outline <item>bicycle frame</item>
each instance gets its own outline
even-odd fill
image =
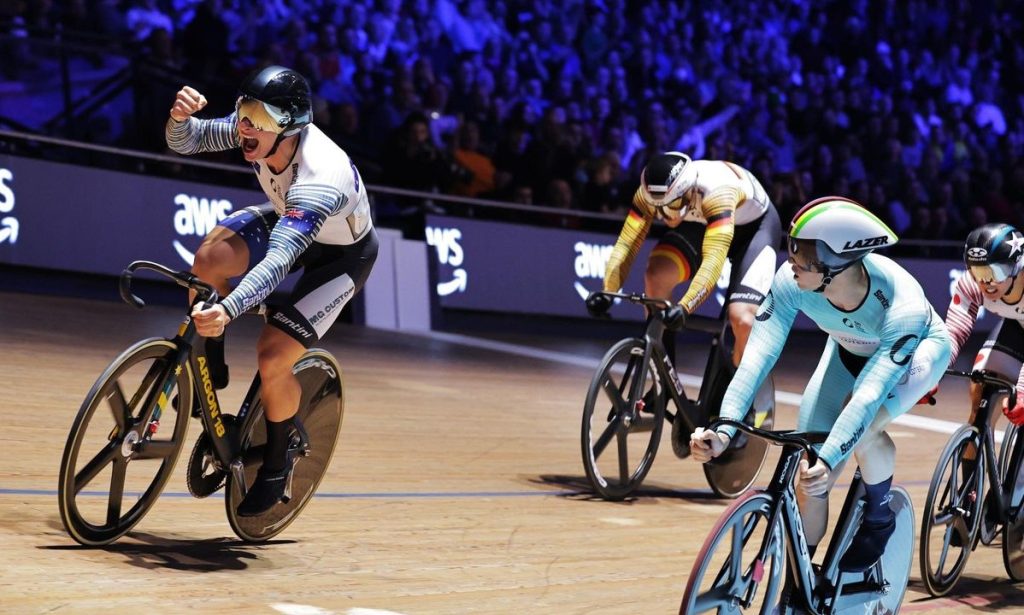
[[[244,465],[238,457],[240,446],[237,429],[233,429],[224,421],[222,408],[210,375],[204,344],[196,344],[197,339],[201,340],[192,317],[187,314],[172,341],[178,347],[174,360],[163,375],[159,404],[154,411],[153,419],[157,421],[167,402],[167,396],[173,388],[178,371],[185,365],[188,370],[193,392],[198,398],[201,422],[210,439],[217,464],[221,470],[230,469],[237,477],[236,483],[244,487]],[[203,303],[215,303],[219,297],[213,287],[190,274],[183,275],[158,264],[146,261],[135,261],[126,268],[121,277],[120,288],[122,299],[139,308],[145,307],[145,302],[130,291],[134,272],[139,269],[147,269],[161,274],[197,293],[190,307]],[[246,404],[235,419],[240,425],[249,409]],[[246,399],[251,399],[252,389]],[[258,381],[251,386],[258,386]]]
[[[766,439],[774,444],[783,446],[783,450],[772,479],[763,492],[773,499],[767,527],[771,528],[780,522],[787,550],[787,566],[802,594],[804,603],[812,613],[830,613],[866,602],[888,591],[888,583],[862,582],[843,584],[838,582],[842,573],[838,570],[841,544],[855,519],[858,502],[863,493],[862,480],[859,469],[855,473],[828,546],[822,567],[816,571],[813,565],[797,501],[794,483],[802,455],[806,454],[810,465],[817,462],[817,453],[810,445],[823,443],[829,434],[816,432],[781,432],[781,436]],[[708,426],[712,431],[721,425],[730,425],[755,436],[763,437],[772,433],[750,428],[741,422],[723,419]],[[768,561],[773,532],[767,531],[757,552],[756,561],[763,563]],[[815,608],[819,603],[826,608],[820,611]],[[748,593],[752,596],[757,592],[753,589]]]
[[[1003,485],[999,475],[999,468],[996,457],[996,448],[994,438],[994,431],[991,424],[992,402],[1000,396],[1010,394],[1015,400],[1015,384],[988,371],[965,372],[947,369],[946,374],[964,377],[981,384],[982,389],[977,412],[972,426],[977,430],[981,439],[987,476],[996,507],[1002,522],[1015,520],[1020,511],[1007,511],[1008,498],[1014,485]],[[1021,441],[1019,437],[1011,454],[1009,470],[1007,476],[1016,477],[1021,465]]]
[[[724,353],[723,344],[727,324],[724,320],[696,315],[688,316],[685,329],[713,334],[711,347],[697,399],[693,401],[687,396],[677,372],[662,343],[662,337],[666,328],[663,320],[652,315],[648,316],[643,340],[646,348],[641,365],[648,365],[653,357],[657,372],[677,410],[674,414],[666,409],[666,421],[673,422],[681,416],[690,432],[707,423],[710,401],[706,396],[712,391],[719,391],[724,394],[725,387],[734,371],[731,361]],[[639,389],[631,392],[635,399],[639,397],[642,380],[633,384]]]

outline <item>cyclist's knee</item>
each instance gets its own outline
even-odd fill
[[[213,274],[217,274],[227,269],[230,264],[234,261],[233,249],[227,242],[221,241],[210,241],[202,244],[195,253],[192,271],[198,274],[205,273],[208,275]]]
[[[688,279],[688,267],[671,259],[660,256],[652,256],[648,261],[645,273],[645,283],[646,291],[650,296],[668,297],[677,285]]]
[[[264,381],[291,374],[291,368],[304,351],[303,346],[282,331],[267,326],[257,342],[257,359],[259,370]]]
[[[244,273],[248,265],[248,255],[247,248],[242,240],[233,235],[211,233],[198,249],[195,254],[193,263],[192,272],[201,277],[215,278],[219,277],[228,278]]]
[[[893,475],[895,464],[896,445],[884,429],[868,429],[864,436],[855,449],[854,454],[860,468],[865,481],[870,484],[875,484]]]

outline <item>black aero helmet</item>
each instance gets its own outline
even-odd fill
[[[236,109],[239,121],[246,117],[259,129],[276,133],[282,136],[289,136],[297,133],[312,121],[312,99],[310,87],[305,78],[296,71],[279,66],[270,66],[252,72],[242,83]]]
[[[1021,258],[1024,253],[1024,235],[1010,224],[992,223],[977,228],[970,233],[965,241],[964,254],[965,264],[974,279],[980,283],[1001,282],[1020,273],[1022,263]]]
[[[696,167],[688,155],[679,152],[665,152],[653,156],[644,168],[641,179],[641,188],[652,205],[660,216],[670,219],[685,215],[683,197],[693,186],[697,179]]]

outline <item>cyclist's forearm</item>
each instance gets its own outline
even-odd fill
[[[792,319],[774,318],[775,322],[768,324],[757,322],[753,328],[740,364],[729,385],[722,402],[720,417],[739,421],[744,418],[762,384],[774,365],[784,344]],[[718,431],[732,438],[737,430],[733,428],[723,428]]]
[[[693,313],[707,298],[714,289],[721,274],[734,234],[734,228],[731,211],[727,211],[720,214],[718,219],[709,221],[702,245],[702,262],[680,303],[688,313]]]
[[[960,351],[969,338],[975,324],[980,304],[984,301],[976,286],[965,280],[965,276],[961,276],[954,288],[953,296],[948,307],[945,321],[952,344],[951,366],[956,360]]]
[[[283,281],[298,258],[312,242],[312,236],[278,225],[271,233],[266,257],[242,278],[238,285],[222,302],[228,314],[232,319],[258,305],[271,294],[276,287]]]
[[[190,155],[204,152],[221,151],[239,147],[239,142],[234,120],[233,116],[212,120],[207,120],[191,117],[182,122],[169,118],[165,127],[165,136],[168,147],[179,154]]]
[[[610,256],[606,269],[604,283],[604,290],[614,292],[619,291],[623,285],[631,267],[637,256],[649,231],[651,224],[651,220],[646,218],[635,209],[631,208],[626,220]]]

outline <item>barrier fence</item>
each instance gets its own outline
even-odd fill
[[[204,235],[234,210],[266,201],[260,191],[108,170],[0,154],[0,264],[116,276],[128,262],[138,259],[153,260],[187,269]],[[586,318],[583,300],[589,292],[600,289],[606,262],[616,238],[619,217],[535,206],[516,205],[367,186],[376,202],[395,196],[425,205],[407,219],[420,227],[418,237],[424,238],[422,259],[433,269],[429,302],[446,309]],[[939,312],[944,314],[952,286],[964,269],[956,259],[897,258],[920,282]],[[615,222],[610,232],[543,227],[543,221],[576,216]],[[502,210],[507,218],[536,220],[536,225],[427,212],[462,211],[458,206]],[[701,307],[701,314],[718,316],[729,271],[725,270],[714,295]],[[642,264],[653,244],[650,240],[637,260],[625,290],[642,290]],[[617,305],[612,314],[621,319],[640,319],[640,311]],[[405,245],[390,266],[399,271],[406,265],[400,260],[416,252]],[[990,328],[996,319],[981,317],[979,330]],[[797,327],[811,328],[809,321],[800,320]],[[163,157],[180,164],[182,159]]]

